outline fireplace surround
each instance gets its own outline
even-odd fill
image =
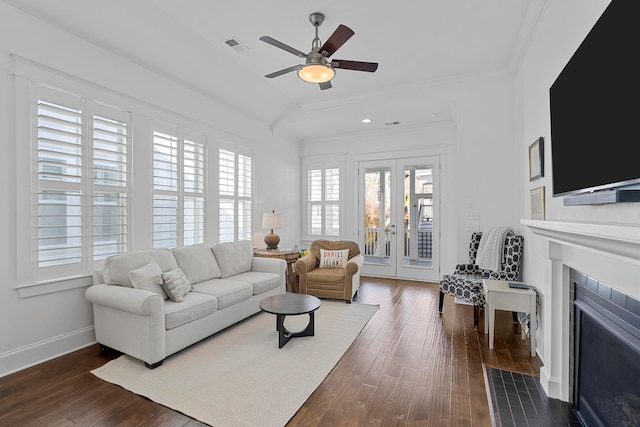
[[[537,287],[541,295],[540,300],[537,335],[537,352],[543,363],[540,373],[540,382],[548,396],[568,402],[573,402],[572,373],[573,366],[570,362],[572,349],[571,316],[573,305],[571,294],[571,269],[576,270],[589,277],[598,279],[600,283],[611,285],[619,292],[640,301],[640,225],[605,224],[559,221],[522,220],[521,224],[527,228],[525,239],[528,243],[524,274],[524,279]]]

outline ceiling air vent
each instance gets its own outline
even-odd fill
[[[398,125],[401,123],[398,121],[394,121],[390,122],[386,122],[385,125],[387,126],[391,126]]]
[[[249,49],[237,39],[235,37],[231,37],[224,40],[223,40],[226,45],[227,45],[237,52],[241,52]]]

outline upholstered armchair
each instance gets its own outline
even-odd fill
[[[482,232],[474,232],[471,237],[469,248],[469,263],[457,265],[453,274],[444,275],[440,281],[439,312],[442,313],[444,298],[444,294],[450,294],[474,306],[474,328],[478,329],[479,309],[485,306],[485,298],[483,290],[483,279],[519,281],[523,248],[523,237],[509,232],[504,239],[504,253],[498,270],[494,271],[481,268],[476,263]]]
[[[351,303],[359,289],[360,281],[360,272],[365,258],[360,252],[357,242],[342,240],[337,241],[327,240],[316,240],[311,245],[309,253],[296,261],[295,267],[299,278],[299,293],[306,294],[327,298],[342,299],[347,303]],[[346,263],[341,261],[334,266],[325,267],[332,264],[325,262],[321,268],[322,254],[323,250],[332,252],[348,250]],[[344,264],[343,268],[338,264]],[[325,254],[332,255],[326,251]]]

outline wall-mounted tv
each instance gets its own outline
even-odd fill
[[[640,0],[613,0],[596,23],[550,88],[552,186],[554,197],[599,191],[609,191],[640,182],[640,23]]]

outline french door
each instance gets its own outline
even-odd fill
[[[360,247],[364,249],[365,263],[362,270],[363,274],[429,281],[439,281],[439,230],[440,226],[439,209],[439,156],[370,161],[363,161],[358,163],[359,201],[359,209],[358,234]]]

